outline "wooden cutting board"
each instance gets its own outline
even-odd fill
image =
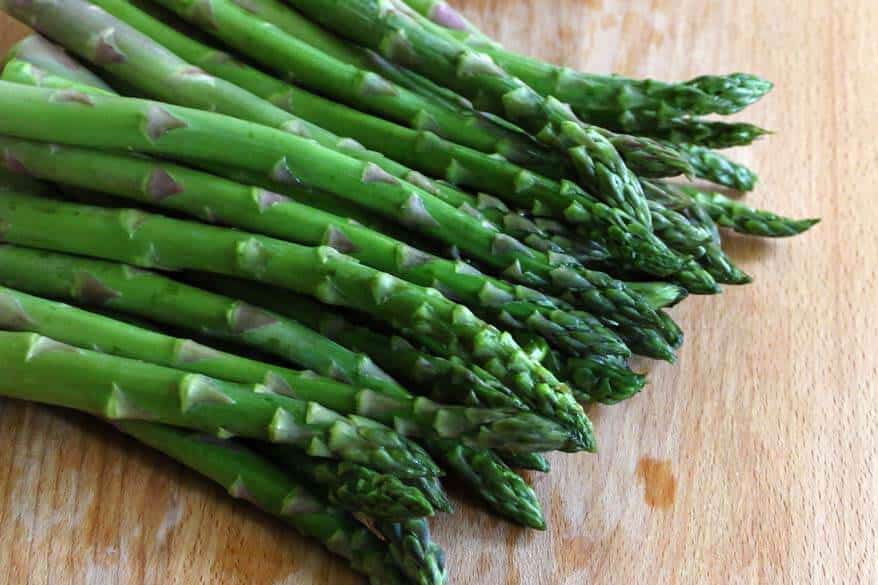
[[[825,221],[808,235],[789,241],[767,242],[735,238],[728,244],[735,258],[757,278],[751,287],[727,290],[721,297],[692,299],[674,311],[689,337],[676,365],[651,365],[651,388],[625,405],[593,409],[602,447],[599,456],[555,456],[551,475],[532,475],[552,526],[546,533],[528,532],[493,518],[468,499],[457,497],[458,513],[435,521],[435,538],[447,548],[453,582],[461,584],[814,583],[877,583],[878,506],[876,385],[878,224],[878,76],[878,3],[873,0],[737,0],[617,0],[459,0],[465,12],[511,47],[592,71],[678,79],[709,72],[754,71],[777,82],[776,92],[746,113],[747,118],[779,133],[734,156],[760,170],[762,185],[748,200],[796,216],[822,216]],[[359,579],[315,545],[231,499],[210,484],[87,417],[0,400],[0,584],[210,583],[268,585],[357,583]],[[23,29],[0,16],[0,38],[4,47],[20,36]]]

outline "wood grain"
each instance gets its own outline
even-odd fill
[[[876,180],[878,121],[878,42],[878,2],[867,0],[828,1],[570,0],[459,1],[465,12],[508,45],[549,59],[595,71],[674,79],[708,72],[755,71],[777,82],[777,91],[747,112],[747,118],[779,133],[736,156],[761,170],[762,185],[750,200],[792,215],[824,217],[824,222],[806,236],[785,243],[733,239],[732,254],[757,277],[754,285],[727,291],[721,298],[693,299],[675,311],[689,336],[677,366],[653,366],[650,390],[624,405],[593,410],[601,441],[599,456],[555,456],[553,474],[533,477],[552,524],[546,533],[525,532],[493,518],[464,498],[457,514],[437,521],[434,536],[448,549],[454,582],[462,584],[775,583],[878,583],[878,474],[876,394],[878,223]],[[0,401],[0,584],[245,583],[260,585],[357,582],[356,578],[316,547],[263,516],[225,498],[218,489],[85,417]],[[0,40],[5,46],[20,34],[20,27],[0,20]]]

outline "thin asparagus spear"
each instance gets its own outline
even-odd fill
[[[629,285],[639,292],[655,309],[663,309],[675,306],[688,296],[688,292],[685,288],[673,283],[661,282],[632,282]]]
[[[415,131],[357,111],[283,83],[233,59],[230,55],[217,51],[181,34],[122,0],[95,0],[104,8],[192,63],[322,127],[354,138],[366,145],[431,175],[507,198],[518,206],[591,226],[589,238],[601,236],[618,257],[630,258],[641,270],[652,274],[665,275],[679,268],[679,261],[661,242],[629,216],[598,201],[570,182],[560,183],[528,171],[503,159],[455,144],[427,131]],[[417,176],[407,176],[410,181],[430,187]],[[486,206],[476,205],[482,213]]]
[[[681,190],[691,197],[697,205],[703,208],[720,227],[732,229],[736,232],[747,235],[775,238],[780,237],[789,237],[803,233],[818,223],[820,219],[810,219],[796,220],[779,216],[771,212],[753,208],[740,201],[733,200],[718,193],[700,190],[692,187],[680,186]]]
[[[518,335],[519,341],[535,359],[539,359],[547,367],[557,374],[576,382],[575,392],[582,402],[595,402],[605,404],[615,404],[633,396],[643,389],[647,381],[645,376],[633,372],[623,360],[609,356],[594,355],[581,358],[565,358],[538,338],[526,334]]]
[[[660,128],[647,132],[650,136],[669,141],[676,144],[691,144],[708,148],[721,149],[749,145],[770,132],[753,124],[737,122],[733,123],[695,119],[673,120],[667,127]]]
[[[684,154],[694,170],[694,176],[722,186],[741,191],[750,191],[754,189],[758,180],[757,174],[745,166],[705,147],[681,144],[676,147]]]
[[[454,509],[438,477],[421,477],[419,478],[401,478],[402,481],[408,485],[418,489],[423,496],[429,501],[434,510],[449,513],[453,513]]]
[[[386,546],[349,515],[329,506],[308,493],[304,488],[266,460],[234,443],[146,422],[124,421],[117,423],[120,429],[143,443],[162,452],[224,487],[232,497],[247,500],[263,510],[294,526],[301,533],[319,540],[328,550],[349,560],[354,569],[382,583],[402,584],[403,580],[396,571]]]
[[[549,372],[528,360],[509,336],[477,319],[470,311],[422,288],[365,267],[327,247],[307,248],[269,238],[167,218],[134,210],[112,210],[39,199],[10,193],[0,203],[0,220],[5,224],[5,239],[9,242],[132,262],[144,267],[161,266],[165,268],[200,269],[281,284],[317,296],[322,300],[385,316],[400,330],[410,330],[442,340],[449,352],[458,352],[487,365],[515,386],[515,390],[537,408],[551,416],[564,420],[576,437],[573,442],[593,449],[591,426],[584,414]],[[46,230],[51,221],[62,230]]]
[[[383,393],[408,395],[406,391],[397,385],[364,355],[353,353],[293,321],[236,301],[170,280],[159,275],[113,263],[4,245],[0,247],[0,282],[39,294],[71,299],[85,304],[101,306],[217,337],[236,340],[333,377],[339,378]],[[536,497],[523,481],[490,452],[473,449],[449,440],[428,443],[453,469],[474,485],[478,492],[500,513],[529,526],[541,515]],[[437,509],[450,507],[443,497],[439,486],[425,478],[412,478],[411,482],[428,495]],[[474,468],[470,460],[489,462]],[[43,267],[41,271],[31,270],[36,265]]]
[[[0,394],[60,406],[103,416],[112,420],[146,420],[214,433],[220,436],[243,436],[302,448],[316,456],[342,459],[403,476],[438,475],[439,470],[426,453],[379,423],[358,417],[345,417],[318,404],[276,394],[265,386],[254,388],[146,363],[80,349],[33,333],[0,332],[0,350],[6,375],[0,385]]]
[[[682,83],[665,83],[653,80],[638,80],[621,77],[583,73],[508,51],[482,33],[446,2],[439,0],[403,0],[431,22],[445,29],[446,33],[487,53],[502,67],[524,80],[543,95],[553,95],[570,105],[586,120],[609,125],[623,131],[642,132],[664,125],[681,115],[733,114],[756,102],[772,89],[773,85],[767,81],[752,75],[739,73],[723,76],[704,76]]]
[[[30,175],[69,185],[73,185],[183,212],[196,217],[307,245],[328,245],[376,269],[385,271],[422,286],[432,286],[473,309],[496,324],[533,330],[572,354],[594,353],[627,354],[621,340],[594,318],[558,308],[560,303],[531,289],[513,286],[504,281],[486,276],[458,262],[444,260],[357,224],[298,203],[285,197],[180,166],[127,155],[0,137],[0,148],[8,160],[13,160]]]
[[[369,204],[412,227],[478,254],[481,260],[505,268],[505,275],[527,283],[544,285],[550,290],[561,291],[599,316],[612,320],[624,320],[632,324],[656,322],[652,309],[627,292],[623,284],[599,272],[551,266],[546,255],[528,248],[509,237],[486,229],[475,219],[434,198],[428,193],[407,187],[375,166],[342,156],[293,135],[224,116],[141,100],[72,93],[74,101],[53,99],[56,92],[0,82],[0,106],[6,101],[14,102],[22,115],[0,120],[0,131],[23,138],[39,139],[50,135],[55,142],[86,146],[138,148],[149,152],[210,160],[214,163],[247,164],[251,170],[319,186],[323,183],[339,194],[345,193]],[[82,134],[65,125],[72,114],[81,125],[92,123],[100,130]],[[291,171],[291,150],[296,150],[295,172]],[[59,90],[65,98],[71,91]],[[364,189],[370,195],[363,199]],[[139,121],[145,117],[146,127]]]
[[[348,462],[339,462],[312,457],[304,453],[271,445],[263,447],[254,445],[256,451],[263,451],[281,467],[288,470],[297,477],[307,477],[310,483],[318,485],[325,491],[327,499],[333,505],[351,512],[392,521],[398,521],[434,515],[434,509],[428,499],[415,487],[409,485],[400,478],[393,475],[379,473],[366,467]]]
[[[537,471],[547,473],[551,471],[551,465],[544,455],[536,453],[519,453],[501,452],[500,456],[503,461],[512,468]]]
[[[391,555],[402,572],[419,585],[441,585],[447,582],[447,574],[445,566],[445,552],[431,539],[428,521],[422,518],[395,522],[379,519],[375,523],[375,528],[387,540]]]
[[[426,399],[384,394],[317,377],[312,374],[292,371],[217,351],[189,340],[174,338],[61,304],[0,287],[0,327],[8,329],[26,329],[68,344],[84,348],[95,347],[107,353],[243,384],[261,384],[277,393],[316,403],[346,415],[355,415],[385,423],[410,436],[456,438],[474,447],[500,447],[514,450],[539,449],[552,443],[562,444],[557,426],[533,416],[506,411],[443,405]]]

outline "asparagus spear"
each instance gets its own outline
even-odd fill
[[[346,415],[356,415],[394,426],[399,432],[413,436],[455,438],[477,447],[502,447],[508,449],[553,448],[564,443],[565,433],[555,424],[526,413],[442,405],[424,398],[415,399],[405,395],[388,395],[277,367],[217,351],[188,340],[174,338],[50,301],[0,287],[0,327],[29,330],[65,343],[84,348],[95,347],[107,353],[243,384],[261,384],[281,394],[316,403]]]
[[[602,237],[618,257],[629,258],[639,269],[652,274],[665,275],[679,268],[679,261],[660,241],[629,216],[598,201],[570,182],[560,183],[528,171],[505,160],[445,140],[431,132],[411,130],[287,85],[190,38],[186,37],[128,3],[117,0],[95,0],[98,4],[188,61],[320,126],[351,137],[423,172],[503,197],[518,206],[590,226],[589,238]],[[412,182],[433,188],[436,183],[423,182],[423,177],[407,175]],[[483,214],[490,204],[476,205]],[[382,164],[383,170],[393,171],[388,165]]]
[[[669,141],[676,144],[689,144],[718,149],[749,145],[770,132],[752,124],[736,122],[732,123],[694,119],[673,120],[667,127],[660,128],[647,132],[650,136]]]
[[[264,448],[254,446],[257,451],[264,450],[268,457],[297,477],[307,477],[310,483],[320,486],[325,491],[328,501],[333,505],[351,512],[392,521],[397,521],[434,515],[434,508],[418,488],[408,485],[400,478],[393,475],[379,473],[366,467],[348,462],[340,462],[313,457],[301,452],[270,445]]]
[[[628,285],[636,290],[656,309],[663,309],[674,306],[683,300],[688,296],[688,292],[685,288],[673,283],[661,282],[633,282]]]
[[[440,470],[424,452],[383,425],[360,417],[345,417],[318,404],[276,394],[267,386],[250,387],[173,369],[81,349],[32,333],[0,332],[0,354],[3,358],[5,382],[0,383],[0,393],[6,396],[66,407],[107,417],[112,420],[146,420],[209,432],[222,436],[243,436],[302,448],[316,456],[348,460],[401,476],[437,475]]]
[[[64,50],[37,34],[32,34],[20,41],[9,50],[6,57],[7,61],[18,59],[31,63],[44,70],[86,85],[93,86],[106,91],[111,91],[110,87],[101,79],[68,55]]]
[[[419,478],[399,478],[406,484],[417,489],[430,503],[434,510],[449,513],[455,511],[447,496],[439,478],[435,477],[421,477]]]
[[[210,220],[307,245],[328,245],[359,260],[368,266],[391,273],[416,284],[435,287],[472,308],[494,323],[530,329],[545,336],[562,348],[575,354],[598,352],[625,355],[627,350],[619,339],[594,318],[555,308],[560,302],[525,287],[516,287],[466,268],[462,263],[444,260],[354,223],[300,204],[281,196],[180,166],[132,156],[0,137],[0,147],[8,160],[14,160],[31,175],[83,188],[88,188],[204,218],[208,209]]]
[[[145,444],[162,452],[224,487],[232,497],[246,500],[292,525],[303,534],[317,539],[330,551],[349,560],[353,568],[381,583],[402,583],[386,547],[364,527],[347,514],[329,506],[310,494],[300,485],[267,461],[234,443],[143,421],[119,421],[118,425],[121,430]]]
[[[205,270],[275,283],[316,296],[325,302],[354,307],[387,319],[398,329],[434,337],[444,343],[449,352],[461,353],[486,365],[510,384],[537,409],[564,422],[577,435],[576,443],[592,449],[590,424],[583,413],[550,373],[526,359],[509,336],[479,320],[468,310],[424,289],[361,265],[328,247],[308,248],[260,236],[171,219],[134,210],[109,210],[10,194],[0,202],[0,219],[5,225],[5,239],[10,242],[132,262],[139,266]],[[51,233],[44,228],[53,223],[65,229]]]
[[[537,453],[520,453],[502,452],[500,455],[503,461],[508,465],[513,468],[537,471],[548,473],[551,469],[551,465],[544,455]]]
[[[553,95],[572,106],[586,120],[609,125],[623,131],[642,132],[665,124],[681,115],[733,114],[741,110],[762,98],[773,87],[771,83],[752,75],[739,73],[723,76],[704,76],[682,83],[665,83],[653,80],[638,80],[621,77],[583,73],[537,60],[505,49],[482,33],[446,2],[439,0],[404,0],[406,4],[456,38],[476,47],[488,54],[502,67],[522,79],[544,95]]]
[[[481,368],[456,359],[448,359],[434,356],[417,349],[404,338],[382,334],[364,327],[355,326],[336,311],[330,313],[320,304],[285,290],[256,287],[245,281],[202,274],[190,274],[188,280],[200,287],[247,302],[287,317],[308,327],[347,348],[360,353],[367,354],[395,377],[406,382],[408,386],[440,402],[500,408],[527,409],[527,405],[493,376]]]
[[[651,227],[651,218],[640,186],[615,147],[600,130],[582,124],[565,104],[540,96],[524,83],[499,67],[486,55],[448,38],[433,34],[391,3],[381,3],[370,0],[339,2],[313,2],[309,0],[293,0],[293,4],[315,20],[381,53],[390,60],[403,63],[470,98],[476,99],[477,107],[502,115],[536,135],[545,143],[561,147],[569,154],[581,180],[607,202],[630,213],[647,227]]]
[[[402,572],[419,585],[441,585],[447,582],[447,575],[445,567],[445,552],[431,539],[428,521],[421,518],[396,522],[380,519],[375,522],[375,528],[387,540],[391,555]]]
[[[363,108],[415,128],[432,130],[455,141],[489,153],[499,153],[517,162],[540,161],[543,151],[524,135],[492,123],[475,113],[445,108],[434,101],[392,84],[376,74],[347,64],[272,26],[265,26],[262,21],[227,0],[200,2],[173,0],[159,3],[228,43],[247,55],[288,77],[294,76],[298,82],[357,108]]]
[[[789,237],[803,233],[818,223],[820,219],[810,219],[796,220],[780,216],[768,211],[753,208],[740,201],[733,200],[718,193],[700,190],[692,187],[680,186],[679,188],[693,199],[695,204],[703,208],[712,219],[721,227],[732,229],[738,233],[763,237]]]
[[[323,373],[382,393],[407,395],[406,391],[398,386],[364,355],[353,353],[293,321],[239,302],[173,281],[159,275],[113,263],[4,245],[0,247],[0,279],[3,283],[39,294],[71,299],[77,302],[105,307],[216,337],[235,340]],[[438,452],[449,466],[463,476],[500,513],[526,525],[543,525],[536,496],[524,482],[489,451],[477,450],[449,440],[429,441],[430,447]],[[407,479],[427,494],[436,509],[449,508],[438,485],[428,478]],[[471,461],[488,461],[474,467]],[[41,271],[31,270],[36,265],[43,267]]]
[[[702,146],[680,144],[676,146],[687,159],[694,170],[694,176],[731,189],[743,191],[750,191],[754,189],[758,179],[756,173],[740,163],[737,163],[718,153]]]
[[[464,248],[489,263],[505,268],[505,275],[528,283],[545,285],[550,290],[563,291],[585,307],[612,321],[623,319],[633,324],[654,322],[656,318],[649,307],[627,292],[623,284],[601,273],[562,266],[553,268],[546,255],[528,248],[509,237],[484,228],[477,220],[435,199],[428,193],[407,187],[375,166],[346,158],[293,135],[219,115],[140,100],[73,93],[73,101],[53,98],[56,92],[0,82],[0,107],[4,100],[14,102],[22,116],[0,120],[0,131],[19,137],[36,139],[49,136],[56,142],[87,146],[138,148],[149,152],[210,160],[214,163],[247,164],[251,170],[319,187],[323,185],[342,195],[367,203],[414,228]],[[72,131],[66,124],[72,114],[80,125],[93,125],[98,130],[87,133]],[[296,152],[295,165],[291,161],[291,150]],[[64,98],[71,92],[60,90]]]

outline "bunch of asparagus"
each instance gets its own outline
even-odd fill
[[[757,175],[712,149],[748,144],[766,132],[755,126],[701,118],[736,113],[766,95],[772,84],[752,75],[708,76],[677,84],[577,72],[513,53],[488,38],[446,3],[432,0],[64,0],[0,0],[0,7],[38,31],[10,50],[0,81],[0,142],[5,170],[0,177],[0,395],[88,411],[315,537],[375,583],[442,584],[446,579],[444,552],[430,537],[427,517],[452,510],[439,479],[446,473],[458,476],[496,512],[527,527],[546,527],[537,496],[514,468],[549,471],[545,451],[595,451],[595,434],[582,405],[618,403],[640,392],[647,380],[627,365],[632,354],[673,361],[684,334],[665,310],[691,294],[709,294],[751,280],[723,251],[720,228],[765,238],[798,235],[817,221],[785,219],[704,187],[752,190]]]

